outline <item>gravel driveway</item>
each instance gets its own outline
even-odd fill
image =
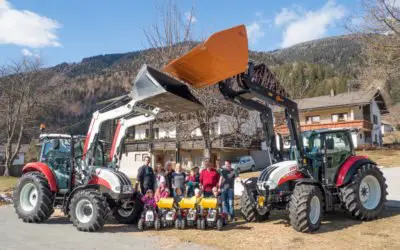
[[[194,250],[204,248],[203,246],[189,243],[180,243],[176,240],[165,237],[150,236],[145,233],[136,232],[135,227],[130,225],[106,225],[103,231],[95,233],[85,233],[77,231],[65,217],[56,217],[51,219],[45,223],[39,224],[32,224],[24,223],[17,219],[12,206],[4,206],[0,208],[0,248],[3,249],[100,249],[161,249],[159,248],[188,249]],[[400,207],[400,172],[400,168],[388,168],[382,170],[387,180],[389,196],[388,197],[388,206],[396,207]]]

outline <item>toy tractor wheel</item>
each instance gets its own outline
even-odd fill
[[[222,231],[223,225],[223,219],[222,218],[218,218],[216,222],[216,226],[217,230]]]
[[[246,221],[249,222],[254,221],[255,219],[256,209],[256,205],[252,198],[249,196],[247,192],[243,192],[240,202],[241,207],[240,210],[241,214]]]
[[[206,220],[205,219],[201,219],[200,222],[200,229],[202,230],[206,230]]]
[[[201,220],[199,217],[196,222],[197,229],[200,230],[201,228]]]
[[[142,219],[139,219],[138,223],[137,226],[138,224],[138,229],[139,231],[143,231],[144,229],[144,219],[140,218]]]
[[[314,185],[300,184],[295,187],[289,205],[289,213],[290,223],[295,230],[301,232],[310,232],[315,231],[319,229],[323,212],[323,198],[322,193],[319,187]]]
[[[103,227],[106,219],[107,213],[107,203],[105,199],[101,193],[98,190],[92,189],[91,189],[77,191],[73,196],[69,207],[70,215],[70,219],[75,227],[80,231],[91,232],[97,231]]]
[[[161,221],[158,219],[156,219],[154,224],[155,230],[160,230],[161,226]]]
[[[186,227],[186,223],[187,225],[186,219],[182,219],[181,223],[181,227],[180,227],[183,231]]]
[[[178,229],[178,231],[181,227],[181,220],[180,219],[176,219],[175,222],[175,229]]]
[[[53,206],[54,195],[51,191],[47,180],[44,175],[38,172],[32,172],[23,175],[19,180],[16,186],[13,196],[13,201],[15,210],[19,218],[25,222],[34,223],[42,222],[48,219],[54,211]]]
[[[386,201],[387,189],[386,181],[381,171],[374,165],[367,164],[359,168],[352,178],[351,182],[343,188],[341,190],[342,197],[345,208],[350,214],[360,220],[371,220],[376,219],[383,209]]]

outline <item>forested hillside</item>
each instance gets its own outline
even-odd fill
[[[315,96],[326,94],[332,89],[339,93],[347,90],[347,81],[356,78],[362,61],[360,57],[361,47],[355,38],[347,36],[340,36],[303,43],[285,49],[268,52],[250,52],[251,61],[266,63],[277,76],[290,95],[294,98],[299,98]],[[60,102],[62,106],[61,110],[57,110],[57,114],[45,119],[55,127],[64,128],[77,133],[84,133],[92,112],[98,108],[97,102],[124,94],[130,91],[131,84],[139,68],[145,63],[152,64],[147,58],[154,52],[150,49],[146,50],[117,54],[101,55],[85,58],[81,62],[69,64],[65,63],[57,65],[48,69],[63,73],[65,88],[61,89],[62,95]]]

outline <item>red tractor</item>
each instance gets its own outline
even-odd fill
[[[168,64],[164,69],[171,74],[196,88],[218,85],[220,93],[230,102],[246,109],[259,112],[270,157],[274,163],[263,170],[256,181],[243,183],[245,190],[241,198],[241,213],[247,221],[267,219],[272,209],[285,209],[289,210],[290,223],[296,231],[309,232],[319,229],[323,211],[332,211],[336,207],[342,207],[357,219],[364,220],[376,219],[384,208],[387,194],[385,180],[382,173],[374,162],[365,157],[355,155],[351,137],[348,130],[327,130],[311,131],[301,135],[297,103],[289,99],[285,91],[265,64],[255,65],[248,61],[248,45],[245,25],[235,27],[216,33],[184,55]],[[291,137],[291,160],[283,160],[282,145],[278,147],[277,138],[274,131],[274,120],[271,106],[279,106],[285,114],[286,121]]]
[[[129,178],[113,164],[107,164],[102,144],[98,138],[102,123],[107,120],[116,119],[138,113],[138,119],[134,119],[137,124],[148,121],[147,115],[153,120],[160,106],[164,110],[178,113],[196,110],[202,106],[191,94],[185,85],[170,77],[145,65],[144,65],[135,80],[132,93],[117,100],[94,114],[86,137],[57,134],[41,134],[42,149],[40,155],[40,161],[26,164],[23,169],[23,174],[17,184],[14,194],[14,205],[16,213],[24,222],[37,223],[47,220],[52,214],[55,207],[59,207],[67,215],[78,230],[92,232],[101,229],[106,221],[107,215],[111,212],[118,221],[124,223],[134,223],[139,219],[142,208],[141,204]],[[111,155],[115,155],[114,151],[117,143],[120,139],[115,139]],[[120,136],[116,133],[115,137]]]

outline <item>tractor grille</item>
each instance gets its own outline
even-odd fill
[[[123,186],[127,185],[131,186],[131,182],[129,178],[123,173],[119,171],[114,171],[115,174],[118,178],[121,184],[121,186]]]
[[[258,179],[258,182],[263,182],[267,181],[270,175],[274,170],[278,168],[278,166],[270,166],[268,167],[262,171],[262,172]]]

